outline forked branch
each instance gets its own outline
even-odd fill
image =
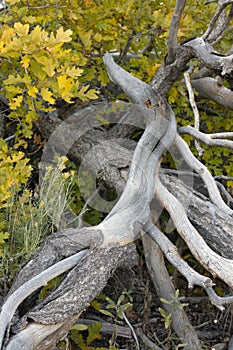
[[[170,64],[174,62],[176,57],[176,53],[178,44],[177,43],[177,38],[179,27],[180,20],[186,3],[186,0],[177,0],[170,24],[169,35],[167,43],[167,53],[166,64]]]

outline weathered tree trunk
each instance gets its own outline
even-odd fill
[[[133,241],[142,236],[147,265],[159,296],[169,300],[175,295],[175,291],[163,262],[162,252],[187,280],[190,288],[197,284],[203,288],[214,305],[222,310],[224,305],[233,302],[233,296],[220,297],[214,292],[212,278],[201,275],[187,264],[179,254],[177,249],[164,233],[156,226],[161,210],[166,209],[176,230],[185,242],[194,256],[207,271],[223,280],[229,287],[233,289],[233,264],[232,235],[233,219],[232,210],[224,201],[213,178],[206,167],[194,156],[180,135],[187,131],[195,138],[211,144],[216,144],[233,149],[232,142],[221,139],[232,137],[228,134],[211,136],[188,129],[177,130],[175,116],[171,108],[166,101],[167,93],[172,85],[186,69],[186,65],[192,58],[196,58],[210,71],[233,80],[232,56],[219,57],[211,48],[210,43],[219,40],[229,21],[230,13],[223,24],[218,21],[219,16],[232,1],[219,1],[219,7],[206,32],[202,37],[191,40],[179,46],[176,39],[180,19],[185,5],[185,1],[177,1],[171,24],[168,43],[168,56],[149,85],[135,78],[115,63],[110,53],[105,55],[104,60],[110,79],[125,92],[131,103],[124,105],[124,112],[117,123],[111,112],[107,115],[105,102],[78,108],[61,119],[44,116],[36,126],[47,141],[41,162],[51,162],[54,154],[68,155],[83,169],[87,169],[100,181],[105,185],[115,189],[119,198],[108,207],[108,212],[104,220],[97,226],[80,228],[72,227],[54,234],[48,238],[37,255],[22,268],[14,283],[0,315],[0,349],[15,350],[50,349],[60,340],[89,304],[103,288],[111,274],[117,267],[123,265],[130,268],[138,261]],[[179,337],[184,339],[190,349],[202,349],[199,340],[182,307],[172,310],[171,305],[165,304],[168,313],[172,312],[172,327]],[[165,169],[161,169],[161,159],[167,151],[180,157],[191,175],[183,176],[182,169],[177,169],[178,178]],[[52,293],[35,306],[36,296],[39,288],[61,273],[65,274],[61,283]],[[229,99],[230,91],[219,86],[218,93],[222,95],[214,100],[231,108]],[[96,121],[94,114],[100,110],[111,124],[117,124],[107,129]],[[145,130],[137,144],[121,138],[129,138],[137,129],[142,129],[145,123]],[[205,187],[205,195],[193,189],[193,181],[199,176]],[[206,79],[202,88],[196,80],[196,87],[205,97],[212,97]],[[152,200],[157,204],[155,209],[150,207]]]

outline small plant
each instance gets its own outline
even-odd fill
[[[158,310],[164,319],[164,324],[166,329],[170,328],[172,319],[172,317],[175,311],[179,309],[182,309],[189,304],[185,303],[180,302],[185,298],[183,296],[179,296],[179,290],[177,289],[174,296],[172,294],[170,300],[164,299],[166,298],[162,298],[159,300],[163,303],[171,306],[171,312],[168,312],[164,309],[160,307]]]
[[[100,293],[99,297],[91,302],[91,306],[96,310],[101,313],[112,318],[114,320],[115,330],[110,340],[108,350],[119,350],[116,344],[117,332],[117,328],[116,326],[118,321],[124,319],[124,313],[128,308],[132,306],[132,300],[131,291],[123,291],[116,302],[104,294]],[[101,339],[101,334],[100,334],[102,326],[101,322],[96,322],[88,325],[82,324],[75,324],[71,330],[69,339],[77,345],[79,349],[86,350],[106,350],[106,347],[94,347],[93,344],[94,341]],[[106,309],[101,309],[101,303],[97,300],[99,299],[103,300],[107,302]],[[129,302],[125,300],[128,298]]]
[[[115,301],[114,301],[110,298],[106,296],[105,299],[108,303],[106,307],[107,310],[103,310],[101,308],[100,312],[114,319],[116,318],[124,319],[123,314],[128,308],[132,306],[132,296],[129,294],[132,292],[128,291],[123,291],[121,295],[119,297],[116,303]],[[130,301],[130,302],[123,303],[124,299],[125,301],[126,295]],[[110,309],[111,309],[115,311],[115,314],[111,313],[113,312],[107,311]]]
[[[101,335],[100,333],[102,326],[101,322],[97,322],[93,323],[89,324],[91,325],[80,324],[76,324],[72,327],[70,335],[71,340],[81,349],[84,350],[105,350],[105,348],[101,347],[95,347],[91,345],[95,340],[100,339],[101,339]],[[85,340],[84,335],[80,332],[83,331],[87,331],[87,336]]]
[[[131,292],[129,291],[123,291],[116,302],[110,298],[109,297],[105,297],[105,299],[108,303],[105,310],[101,309],[100,312],[107,316],[111,317],[115,322],[115,330],[110,341],[110,344],[112,347],[109,348],[113,350],[116,344],[117,333],[117,329],[116,327],[118,319],[124,319],[124,312],[129,308],[132,306],[132,299]],[[129,301],[125,302],[126,296]],[[110,309],[114,312],[109,311]]]

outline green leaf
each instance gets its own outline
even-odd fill
[[[168,329],[170,327],[171,323],[172,314],[168,314],[165,320],[165,328]]]
[[[4,244],[5,243],[5,239],[6,241],[9,237],[9,233],[4,232],[0,232],[0,244]]]
[[[159,307],[158,310],[162,316],[166,319],[166,318],[168,315],[166,311],[162,308]]]
[[[101,309],[101,305],[100,302],[96,301],[98,300],[93,300],[90,304],[95,310],[99,311]]]
[[[100,332],[102,328],[102,323],[100,322],[97,322],[90,324],[88,328],[88,332],[87,343],[89,344],[95,340],[96,339],[101,339],[101,336]]]
[[[71,329],[73,330],[80,331],[87,330],[88,328],[88,326],[84,324],[74,324]]]
[[[115,317],[110,311],[104,310],[99,310],[101,313],[112,318],[116,318]]]
[[[125,304],[120,306],[120,307],[117,311],[117,316],[123,319],[123,312],[124,312],[133,305],[131,303],[127,303]]]
[[[82,334],[78,332],[75,330],[71,330],[71,338],[74,343],[80,347],[81,347],[81,350],[85,345],[84,340]]]
[[[118,305],[120,305],[125,298],[125,297],[122,293],[118,299],[117,304]]]
[[[160,300],[162,303],[169,304],[170,306],[171,303],[172,302],[164,298],[160,298]]]
[[[93,89],[87,90],[89,89],[89,85],[86,85],[82,87],[78,92],[78,97],[84,101],[85,101],[89,99],[97,99],[99,94],[99,92]]]

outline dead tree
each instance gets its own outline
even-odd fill
[[[47,239],[39,252],[20,271],[2,308],[0,319],[0,348],[10,350],[52,349],[58,340],[63,337],[88,305],[104,287],[113,271],[121,265],[132,266],[136,263],[137,257],[134,242],[137,237],[142,239],[147,266],[159,296],[168,299],[176,292],[164,263],[164,255],[180,272],[186,278],[190,288],[197,285],[203,288],[214,305],[221,309],[227,304],[233,302],[233,296],[220,297],[216,295],[211,278],[202,275],[189,266],[180,256],[176,247],[160,229],[157,223],[161,207],[166,209],[176,230],[186,243],[193,255],[204,268],[233,288],[233,267],[232,234],[233,220],[230,196],[224,192],[228,202],[224,201],[214,179],[208,170],[193,154],[181,136],[184,132],[192,135],[195,140],[211,145],[233,148],[233,133],[205,134],[198,130],[198,113],[189,83],[191,70],[186,71],[188,63],[194,58],[200,62],[200,71],[194,74],[191,83],[200,94],[232,110],[232,91],[223,86],[222,80],[233,81],[232,54],[220,55],[211,46],[220,41],[233,15],[233,0],[219,0],[217,10],[203,36],[191,40],[183,44],[176,42],[179,22],[185,6],[185,0],[177,0],[171,23],[166,57],[163,64],[156,73],[150,85],[137,79],[116,64],[112,56],[108,53],[103,57],[110,79],[123,90],[131,103],[127,105],[123,124],[119,123],[108,130],[98,126],[94,117],[96,110],[105,109],[105,103],[89,106],[81,111],[74,109],[68,119],[52,119],[48,116],[41,121],[38,127],[48,141],[45,153],[48,157],[49,152],[68,153],[71,158],[79,162],[85,157],[85,167],[97,175],[99,180],[115,189],[121,196],[102,222],[94,227],[80,227],[68,228],[53,234]],[[166,100],[167,94],[172,85],[185,72],[195,119],[195,127],[177,128],[175,115]],[[175,310],[172,319],[172,328],[190,349],[201,349],[201,344],[183,309]],[[178,177],[171,171],[161,168],[161,158],[168,151],[179,156],[185,162],[188,172],[177,171]],[[59,286],[39,304],[35,305],[36,291],[54,277],[67,272]],[[129,147],[116,137],[124,134],[128,138],[135,126],[141,127],[145,123],[145,129],[135,149]],[[201,179],[206,189],[206,196],[193,188],[192,183],[194,177]],[[163,306],[170,312],[172,307],[168,304]],[[95,151],[84,157],[93,146]],[[211,76],[218,75],[220,80]]]

